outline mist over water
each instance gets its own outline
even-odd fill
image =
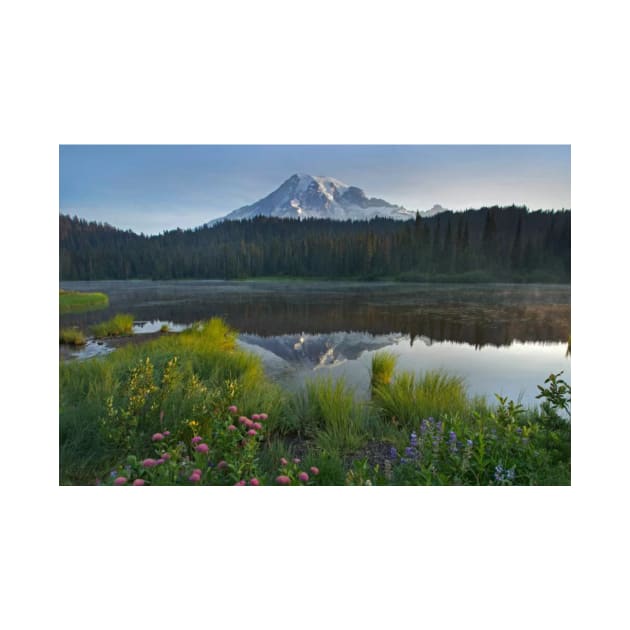
[[[306,379],[323,375],[342,376],[360,390],[367,392],[370,360],[375,351],[387,349],[399,356],[398,369],[417,371],[440,369],[465,377],[471,394],[499,394],[522,399],[525,404],[535,403],[537,388],[551,372],[564,371],[564,378],[570,382],[570,357],[566,349],[570,333],[570,286],[561,285],[479,285],[334,282],[144,281],[60,282],[62,289],[106,292],[111,305],[105,310],[60,316],[60,324],[86,327],[124,311],[134,315],[138,332],[156,329],[154,322],[170,322],[176,328],[215,316],[221,317],[240,332],[240,345],[260,355],[271,378],[296,388]]]

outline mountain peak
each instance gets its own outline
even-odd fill
[[[215,221],[248,219],[257,216],[266,216],[282,218],[318,218],[338,220],[367,220],[378,216],[400,219],[408,219],[413,217],[414,213],[402,207],[377,198],[368,198],[362,189],[355,186],[350,186],[339,180],[329,176],[319,175],[315,176],[297,171],[285,181],[276,190],[253,204],[242,207]]]

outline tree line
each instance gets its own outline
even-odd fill
[[[343,222],[319,219],[281,219],[266,217],[218,223],[213,226],[184,230],[179,229],[152,236],[117,229],[105,224],[60,214],[60,276],[61,280],[245,278],[265,276],[338,277],[367,279],[392,278],[403,280],[475,280],[570,282],[570,211],[529,211],[523,207],[495,207],[459,212],[444,212],[431,217],[417,216],[405,222],[385,218]]]

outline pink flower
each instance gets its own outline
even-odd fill
[[[164,439],[164,435],[161,433],[154,433],[152,437],[152,441],[160,441]]]
[[[167,430],[168,431],[164,431],[163,434],[164,436],[168,436],[172,433],[171,432]]]
[[[281,458],[280,462],[282,466],[286,466],[288,463],[288,462],[285,457]]]
[[[189,480],[189,481],[194,482],[199,482],[200,480],[200,474],[194,472],[190,475]]]
[[[203,441],[203,438],[200,436],[196,436],[192,438],[191,442],[192,444],[196,444]]]
[[[281,475],[276,478],[276,482],[280,485],[289,485],[290,483],[290,478],[285,475]]]
[[[301,461],[302,460],[301,459],[297,458],[297,457],[293,459],[293,461],[295,464],[299,464]]]
[[[195,474],[201,476],[202,472],[201,469],[197,469],[199,468],[195,469],[194,469],[192,474]]]
[[[256,423],[253,423],[253,428],[257,430],[261,430],[262,428],[262,424],[258,422],[254,422]]]
[[[134,486],[144,486],[145,484],[145,480],[140,478],[135,480],[134,480],[132,484]]]
[[[198,444],[195,448],[196,451],[202,453],[208,453],[209,449],[208,445],[204,443],[200,443],[202,444]]]
[[[153,467],[157,465],[157,461],[156,460],[151,458],[146,458],[148,459],[143,460],[142,465],[147,468]]]
[[[309,477],[307,473],[302,471],[298,475],[298,479],[303,482],[307,482],[309,479]]]
[[[238,428],[234,425],[232,424],[227,427],[228,431],[234,431]]]
[[[245,486],[246,484],[245,480],[240,480],[233,485],[238,486]]]
[[[239,422],[243,424],[245,424],[250,421],[249,420],[248,418],[244,416],[240,416],[238,419]]]
[[[161,457],[164,460],[169,460],[171,457],[170,453],[166,452],[162,454]]]
[[[266,413],[263,413],[259,414],[259,420],[267,420],[268,416]]]
[[[319,473],[319,469],[317,467],[313,466],[310,469],[311,473],[314,475],[318,475]]]
[[[260,484],[259,480],[256,478],[252,478],[251,480],[250,478],[249,484],[253,486],[259,486]]]
[[[157,460],[156,465],[163,464],[166,460],[163,458],[161,458]]]
[[[228,465],[226,461],[222,460],[217,465],[217,469],[220,470],[226,469]]]
[[[251,419],[255,421],[259,420],[259,414],[253,414],[251,418]]]
[[[252,428],[254,424],[251,420],[247,419],[248,420],[244,423],[246,427],[251,428]]]
[[[238,412],[238,408],[234,405],[232,405],[228,407],[228,412],[234,414]]]
[[[123,485],[127,482],[127,478],[120,476],[115,479],[113,483],[115,484],[113,485]]]
[[[247,435],[253,436],[257,435],[257,431],[253,429],[251,429],[247,431]]]

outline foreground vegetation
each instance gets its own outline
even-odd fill
[[[104,308],[109,305],[109,298],[105,293],[95,292],[90,293],[74,291],[67,291],[60,288],[59,295],[59,306],[60,314],[66,314],[72,312],[82,312],[97,309]]]
[[[91,328],[92,335],[96,338],[102,338],[129,335],[133,333],[133,315],[127,314],[118,314],[109,320],[93,325]]]
[[[105,357],[60,365],[60,482],[66,484],[163,485],[177,484],[286,485],[453,485],[570,484],[570,423],[568,419],[570,387],[554,374],[541,387],[542,406],[528,410],[502,397],[492,407],[485,400],[468,398],[462,380],[442,373],[427,373],[420,377],[404,373],[394,374],[395,358],[387,355],[374,356],[371,400],[361,400],[343,381],[313,380],[300,393],[287,393],[266,379],[259,358],[237,349],[235,332],[215,318],[176,335],[168,335],[142,345],[124,347]]]

